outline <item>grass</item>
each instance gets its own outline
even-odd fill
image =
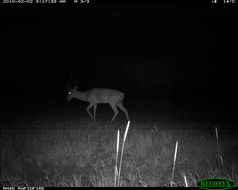
[[[120,177],[121,171],[122,161],[124,150],[125,143],[126,139],[130,124],[130,121],[128,121],[127,124],[123,139],[121,151],[120,153],[121,153],[120,161],[119,166],[119,170],[117,165],[118,161],[119,149],[120,136],[120,132],[119,129],[117,135],[117,139],[116,148],[117,146],[116,152],[116,156],[115,171],[115,178],[114,176],[115,180],[114,187],[118,187],[122,186],[120,184]]]
[[[126,122],[118,120],[112,124],[105,121],[100,121],[94,122],[89,119],[60,117],[56,116],[46,117],[37,117],[27,118],[20,120],[11,122],[1,123],[1,186],[36,186],[73,187],[87,186],[106,187],[115,186],[115,175],[119,173],[116,163],[116,161],[119,156],[117,142],[118,129],[125,132]],[[236,187],[238,182],[237,171],[237,159],[234,152],[237,151],[237,145],[236,134],[225,130],[225,126],[220,127],[215,131],[213,126],[192,122],[172,122],[168,119],[164,120],[160,119],[152,121],[146,121],[139,120],[131,121],[126,141],[124,145],[123,158],[120,169],[120,184],[118,179],[117,186],[128,187],[161,187],[168,186],[187,187],[196,186],[197,181],[204,178],[221,177],[227,178],[233,180]],[[120,148],[124,141],[120,139]]]

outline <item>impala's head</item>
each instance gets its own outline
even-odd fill
[[[67,101],[69,101],[75,97],[75,93],[77,90],[77,86],[73,87],[75,88],[69,89],[68,88],[68,92]]]

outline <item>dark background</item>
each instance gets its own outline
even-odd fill
[[[3,21],[1,25],[2,46],[1,55],[2,79],[1,94],[3,102],[1,108],[1,113],[20,112],[45,112],[49,107],[54,110],[60,112],[66,109],[70,110],[73,105],[80,106],[79,102],[66,102],[67,90],[66,85],[72,75],[80,90],[84,90],[94,87],[106,87],[120,90],[126,94],[125,104],[130,113],[139,111],[146,112],[188,112],[201,113],[205,112],[227,114],[234,118],[237,116],[237,42],[237,4],[225,4],[221,1],[214,5],[209,1],[204,3],[173,1],[154,2],[139,1],[132,3],[116,1],[109,1],[91,0],[89,4],[43,5],[36,4],[32,5],[2,5],[0,15]]]

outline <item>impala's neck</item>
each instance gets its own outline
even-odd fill
[[[88,99],[87,96],[88,92],[76,91],[75,94],[75,98],[80,99],[78,100],[86,101],[87,103]]]

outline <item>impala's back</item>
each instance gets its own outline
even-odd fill
[[[121,92],[117,90],[112,89],[100,88],[94,88],[88,91],[88,100],[96,103],[115,103],[119,102],[124,98],[124,94]]]

